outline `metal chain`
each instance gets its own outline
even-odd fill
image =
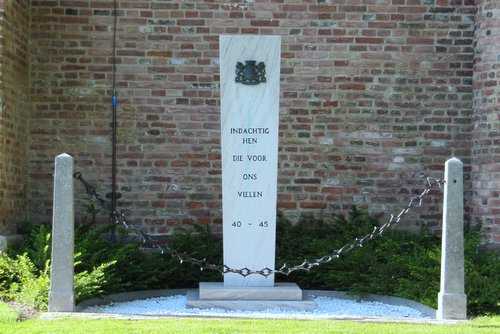
[[[391,214],[389,220],[381,226],[375,226],[371,232],[362,237],[356,239],[351,243],[346,244],[342,247],[333,251],[330,255],[326,255],[313,261],[304,260],[304,262],[299,265],[290,267],[285,264],[278,270],[274,272],[288,275],[294,271],[303,270],[308,271],[312,268],[330,262],[334,259],[338,258],[343,254],[348,252],[356,248],[361,247],[368,241],[383,235],[383,233],[395,223],[399,223],[402,217],[408,213],[413,207],[421,206],[424,198],[431,190],[437,186],[438,186],[441,191],[444,181],[436,178],[427,177],[427,187],[419,194],[421,195],[411,197],[409,202],[406,207],[401,210],[397,215]]]
[[[412,208],[421,206],[424,198],[431,190],[437,186],[442,189],[443,180],[431,177],[427,177],[427,187],[417,196],[411,197],[409,203],[397,215],[391,214],[389,220],[381,226],[375,226],[371,232],[361,237],[357,238],[352,242],[345,245],[329,254],[317,259],[311,261],[305,260],[300,265],[289,266],[285,263],[280,269],[273,269],[266,267],[260,270],[253,270],[247,267],[239,268],[231,268],[226,265],[218,265],[210,263],[205,259],[199,259],[189,256],[188,254],[179,252],[172,248],[166,243],[163,244],[150,235],[144,232],[138,227],[133,224],[127,222],[125,212],[117,212],[112,210],[110,203],[103,199],[89,183],[85,180],[80,172],[74,173],[74,178],[80,181],[85,186],[87,194],[97,199],[102,207],[109,212],[113,221],[117,225],[121,225],[126,229],[135,233],[143,243],[153,248],[159,249],[162,254],[167,253],[174,257],[178,258],[181,263],[185,262],[193,264],[199,267],[202,271],[206,269],[217,271],[223,275],[229,273],[239,274],[244,277],[251,275],[260,275],[266,277],[273,274],[282,274],[287,276],[296,270],[308,271],[313,268],[327,263],[356,248],[361,247],[368,241],[378,237],[382,236],[384,232],[394,224],[399,223],[403,216],[407,214]]]
[[[90,184],[85,180],[80,172],[78,172],[73,174],[73,177],[78,180],[85,186],[86,192],[89,195],[97,199],[101,206],[103,208],[108,211],[112,212],[112,209],[110,203],[102,198],[99,193],[98,194],[95,188],[95,187]]]

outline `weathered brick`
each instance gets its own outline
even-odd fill
[[[0,89],[1,93],[0,102],[0,235],[16,234],[16,223],[25,219],[26,199],[28,188],[26,152],[30,105],[29,95],[30,91],[29,78],[28,50],[29,36],[29,1],[22,0],[15,2],[2,2],[0,8],[0,22],[2,29],[0,36],[0,70],[1,84]],[[50,136],[52,133],[41,133],[42,136]],[[42,173],[37,175],[41,178],[47,177]],[[48,214],[48,209],[43,211]]]
[[[493,130],[500,120],[490,115],[495,107],[492,97],[498,95],[497,55],[478,52],[473,60],[475,37],[478,50],[484,50],[488,39],[498,35],[495,15],[488,16],[491,0],[478,3],[478,19],[485,22],[474,35],[474,2],[461,3],[394,0],[390,4],[360,4],[359,0],[338,4],[314,4],[309,1],[244,3],[131,1],[119,2],[117,51],[118,123],[120,178],[120,186],[130,185],[134,190],[123,193],[136,221],[167,234],[181,223],[220,223],[220,175],[218,35],[231,33],[283,35],[282,47],[279,208],[290,218],[304,213],[347,209],[353,204],[373,210],[395,210],[406,204],[406,196],[376,197],[375,188],[382,194],[399,193],[398,171],[410,170],[438,176],[448,155],[455,155],[467,162],[467,175],[482,182],[466,183],[467,191],[484,189],[471,203],[487,203],[494,186],[493,176],[473,166],[492,166],[498,159],[498,136]],[[14,126],[0,145],[12,152],[28,147],[22,154],[9,153],[9,166],[22,166],[20,156],[28,156],[24,167],[29,175],[25,195],[11,197],[28,199],[27,203],[50,203],[50,161],[62,150],[70,150],[83,165],[91,167],[90,175],[106,193],[110,180],[110,100],[112,76],[112,2],[94,1],[32,1],[22,8],[4,7],[12,13],[30,9],[31,23],[12,25],[2,32],[2,79],[22,82],[15,73],[24,72],[25,93],[4,102],[5,112],[0,114],[0,127],[5,128],[5,115],[20,115],[7,121]],[[146,199],[137,204],[133,201],[150,195],[157,200],[167,187],[175,188],[175,203]],[[32,204],[26,209],[33,221],[46,220],[49,209]],[[473,215],[495,221],[497,214],[493,210],[480,211],[476,204],[470,204]],[[419,215],[435,226],[439,220],[439,212],[426,212]],[[30,138],[22,145],[22,128],[26,128],[30,117]],[[8,45],[26,48],[20,53],[5,52]],[[23,168],[9,167],[9,172],[21,176]],[[199,199],[185,196],[199,188]],[[431,201],[439,202],[441,194],[431,193]],[[27,53],[27,37],[31,36],[29,56],[19,56]],[[184,213],[184,217],[168,217],[169,212],[176,214]],[[24,200],[17,200],[16,208],[21,208]]]

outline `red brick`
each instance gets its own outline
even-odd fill
[[[344,90],[365,90],[366,88],[367,87],[363,84],[355,83],[350,83],[346,84],[341,84],[339,85],[339,89]]]
[[[146,55],[150,57],[172,57],[172,51],[147,51]]]
[[[255,26],[270,27],[278,27],[279,25],[279,20],[251,20],[250,22],[251,26]]]
[[[497,58],[484,46],[496,44],[496,17],[488,18],[492,24],[479,25],[474,39],[474,23],[468,23],[476,8],[472,3],[455,4],[454,20],[439,23],[425,18],[432,8],[418,0],[392,0],[390,5],[366,4],[356,0],[326,5],[304,0],[291,3],[279,1],[244,3],[197,2],[189,6],[169,1],[120,1],[117,47],[117,71],[120,175],[134,190],[124,195],[138,213],[131,218],[155,231],[173,231],[179,224],[196,222],[220,224],[220,157],[218,37],[221,33],[282,35],[279,209],[292,216],[330,209],[332,200],[339,209],[348,209],[353,203],[365,208],[378,203],[375,187],[385,194],[398,193],[386,207],[395,209],[406,201],[397,184],[390,182],[408,171],[440,174],[446,157],[453,155],[465,159],[467,177],[481,179],[465,183],[468,193],[476,193],[472,202],[491,207],[490,193],[496,188],[495,177],[476,166],[489,168],[499,161],[495,130],[500,119],[493,114],[498,102]],[[99,187],[108,192],[110,175],[110,102],[112,75],[112,16],[94,15],[94,10],[112,10],[111,1],[23,1],[27,6],[10,7],[4,0],[3,31],[14,31],[22,37],[18,42],[5,32],[0,39],[1,53],[0,71],[4,85],[8,85],[0,127],[7,121],[13,126],[0,139],[0,152],[8,152],[7,196],[15,200],[15,209],[0,207],[0,226],[6,214],[28,212],[34,220],[50,220],[50,191],[51,166],[54,156],[70,148],[79,163],[90,168],[90,178],[97,180]],[[196,191],[211,198],[193,200],[180,196],[175,198],[179,210],[186,209],[186,218],[168,219],[155,217],[154,207],[170,210],[172,204],[159,198],[166,187],[177,194],[189,194]],[[466,212],[478,222],[483,217],[489,222],[499,218],[488,209],[484,214],[476,204],[471,204]],[[431,225],[439,222],[439,211],[414,214]],[[23,182],[22,169],[31,175],[23,194],[12,185]],[[478,19],[485,19],[490,0],[478,7]],[[441,193],[430,193],[430,203],[440,203]],[[366,193],[366,202],[354,202],[353,195]],[[436,61],[436,57],[445,52],[435,46],[446,47],[446,61]],[[145,199],[136,205],[132,200],[150,196],[158,200]],[[474,41],[480,51],[474,60]],[[447,8],[449,3],[444,1],[435,8]],[[367,181],[354,187],[359,177]],[[46,203],[47,207],[38,207],[31,203]],[[30,91],[24,95],[16,96],[19,91]],[[23,167],[22,156],[28,157]]]

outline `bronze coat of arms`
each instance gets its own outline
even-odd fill
[[[266,82],[265,71],[265,65],[263,62],[259,62],[257,65],[255,60],[247,60],[244,65],[242,62],[237,62],[236,67],[236,74],[235,83],[241,83],[247,85],[256,85],[260,83]]]

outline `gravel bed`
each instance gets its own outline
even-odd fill
[[[390,318],[421,319],[431,319],[419,311],[410,307],[391,305],[380,302],[360,301],[320,296],[313,297],[316,307],[315,311],[291,311],[276,309],[269,309],[261,311],[247,311],[235,310],[186,308],[186,295],[172,295],[174,296],[152,298],[123,302],[116,302],[106,305],[86,307],[82,312],[95,313],[160,316],[198,316],[213,317],[222,316],[241,317],[264,318],[332,318]]]

